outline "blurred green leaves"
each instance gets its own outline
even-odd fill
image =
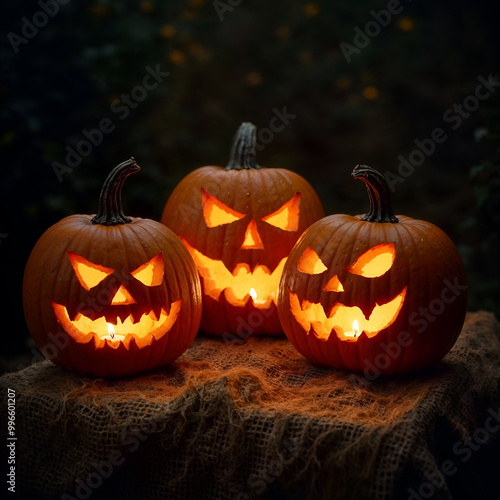
[[[459,229],[462,239],[461,249],[466,261],[470,283],[470,308],[475,309],[481,309],[493,311],[500,317],[500,306],[498,299],[500,268],[500,126],[500,120],[494,120],[489,127],[483,127],[476,130],[475,137],[477,141],[489,141],[495,148],[490,159],[486,159],[480,163],[470,168],[471,189],[474,197],[475,203],[464,219]]]

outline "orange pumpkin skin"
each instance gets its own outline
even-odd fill
[[[202,167],[190,173],[178,184],[167,201],[161,220],[181,238],[191,252],[198,267],[202,282],[203,306],[201,330],[211,334],[225,336],[230,340],[235,335],[240,338],[253,334],[283,334],[276,308],[277,289],[283,263],[302,232],[313,222],[324,216],[322,205],[312,186],[301,176],[286,169],[278,168],[262,168],[255,162],[255,125],[244,123],[240,128],[235,139],[231,161],[228,167],[208,166]],[[211,200],[233,215],[225,215],[230,222],[209,227],[210,223],[206,217],[206,200]],[[257,279],[260,272],[267,281],[267,275],[274,272],[276,279],[272,297],[264,292],[257,299],[262,302],[258,305],[249,294],[249,289],[254,286],[259,295],[263,280]],[[290,216],[288,228],[282,229],[276,221],[268,216],[289,205],[291,214],[298,207],[298,217]],[[235,286],[229,286],[209,274],[210,261],[217,261],[218,270]],[[231,277],[252,274],[247,287],[240,278]],[[252,233],[254,237],[253,244],[245,245]]]
[[[382,175],[366,166],[357,166],[352,175],[366,181],[373,210],[366,216],[331,215],[313,224],[302,236],[290,254],[281,278],[278,302],[279,316],[285,333],[297,350],[314,363],[363,373],[369,378],[415,372],[440,361],[453,346],[462,328],[467,307],[467,291],[465,267],[458,251],[449,237],[433,224],[403,216],[393,217],[389,202],[388,189]],[[393,251],[393,261],[386,264],[381,276],[365,277],[354,265],[362,255],[370,255],[388,245]],[[311,304],[320,304],[327,317],[335,318],[326,330],[306,319]],[[335,311],[345,311],[350,323],[355,314],[364,328],[356,337],[351,338],[352,332],[343,333],[342,317]],[[382,314],[380,324],[375,328],[376,308],[393,301],[400,305],[390,314]],[[315,259],[309,261],[309,269],[304,265],[306,248],[309,256],[312,248],[321,261],[314,274],[311,266]]]
[[[197,332],[201,316],[201,289],[195,265],[183,244],[172,231],[158,222],[149,219],[131,218],[106,226],[102,217],[100,223],[93,222],[97,216],[85,215],[73,215],[63,219],[48,229],[40,238],[33,249],[26,265],[23,286],[23,298],[26,323],[35,342],[45,355],[58,365],[96,376],[125,376],[164,365],[176,359],[189,347]],[[80,335],[78,327],[62,318],[58,310],[66,308],[69,319],[76,319],[80,313],[92,324],[109,323],[126,337],[122,342],[103,340],[92,328]],[[86,291],[76,274],[70,256],[76,256],[88,265],[105,266],[110,274]],[[153,286],[147,286],[131,275],[153,258],[163,266],[163,274],[159,274]],[[170,316],[168,322],[159,326],[155,333],[130,334],[145,321],[158,326],[162,308]],[[115,180],[119,178],[118,195],[119,205],[119,191],[125,177],[139,168],[132,159],[115,168]],[[112,305],[120,288],[127,296],[116,305]],[[129,330],[125,328],[126,321],[130,321]],[[155,316],[148,321],[147,314]]]

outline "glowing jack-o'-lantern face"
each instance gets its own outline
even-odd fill
[[[68,334],[78,343],[87,343],[90,335],[94,339],[96,348],[103,347],[105,343],[111,347],[117,348],[121,342],[127,348],[133,338],[139,347],[150,345],[153,339],[158,340],[171,329],[181,310],[182,298],[173,302],[167,312],[166,306],[151,308],[144,305],[144,287],[150,288],[149,297],[160,291],[154,290],[162,284],[164,276],[164,260],[161,252],[129,274],[119,275],[115,269],[91,262],[74,252],[68,252],[67,254],[79,283],[88,292],[93,291],[92,296],[100,296],[101,314],[97,314],[97,307],[89,307],[91,300],[85,302],[75,311],[69,311],[66,305],[51,301],[57,320]]]
[[[365,215],[352,216],[343,214],[330,215],[311,225],[293,248],[285,265],[279,287],[278,311],[283,330],[295,348],[311,361],[318,364],[365,373],[369,376],[392,375],[414,372],[440,361],[452,347],[460,332],[465,316],[467,298],[465,268],[457,249],[445,233],[432,224],[401,215],[394,216],[390,202],[390,191],[383,175],[367,166],[359,165],[352,172],[353,177],[363,180],[367,186],[370,200],[370,211]],[[436,314],[427,314],[432,309]]]
[[[303,299],[302,303],[294,292],[290,292],[289,297],[291,311],[297,321],[304,329],[306,333],[312,331],[317,338],[324,341],[328,340],[333,331],[341,341],[357,341],[363,331],[369,339],[394,323],[405,300],[407,287],[404,287],[400,292],[387,302],[375,302],[370,306],[370,311],[366,312],[356,305],[347,305],[341,302],[341,296],[326,312],[321,303],[314,303]],[[347,273],[367,279],[373,279],[383,276],[392,268],[396,254],[394,243],[376,245],[365,252],[347,269]],[[328,269],[315,251],[308,246],[297,262],[298,271],[310,275],[323,275]],[[326,292],[333,292],[340,294],[345,291],[344,286],[336,273],[330,277],[321,289]]]
[[[195,262],[203,281],[203,287],[204,293],[215,300],[219,300],[220,295],[224,291],[226,300],[231,306],[244,307],[250,299],[257,309],[269,308],[272,302],[276,304],[276,298],[279,281],[287,256],[282,256],[277,265],[271,271],[266,265],[258,264],[251,269],[248,263],[249,258],[245,255],[245,262],[238,262],[233,269],[228,269],[223,260],[210,258],[189,244],[187,240],[183,239]],[[216,228],[240,222],[242,229],[238,238],[234,245],[242,251],[267,250],[258,227],[263,223],[284,231],[297,232],[299,225],[301,193],[296,193],[276,210],[262,217],[258,223],[255,218],[251,218],[245,214],[232,209],[202,188],[202,197],[203,217],[207,228]]]
[[[199,328],[202,312],[200,278],[194,262],[186,248],[173,231],[156,220],[125,216],[121,203],[121,191],[125,178],[140,169],[133,157],[115,167],[105,180],[99,199],[99,209],[95,215],[78,214],[66,217],[49,228],[40,238],[33,249],[26,265],[23,282],[23,301],[26,323],[36,344],[47,357],[60,366],[96,376],[125,376],[163,366],[175,360],[189,347]]]
[[[177,186],[168,199],[161,220],[181,238],[194,260],[201,278],[203,297],[202,331],[216,335],[235,335],[241,338],[253,334],[283,334],[276,308],[279,281],[288,255],[303,231],[324,214],[320,201],[310,184],[299,175],[285,169],[260,167],[255,161],[255,126],[247,123],[242,125],[236,135],[230,162],[227,168],[207,166],[198,169],[186,176]]]

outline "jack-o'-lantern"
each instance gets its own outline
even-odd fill
[[[461,330],[466,312],[467,290],[464,264],[456,247],[447,235],[433,224],[403,216],[394,216],[390,202],[389,189],[382,174],[367,166],[358,165],[352,173],[353,177],[365,181],[370,199],[370,212],[364,216],[331,215],[313,224],[303,235],[290,254],[281,279],[278,306],[280,320],[287,336],[298,351],[315,363],[364,373],[370,376],[399,374],[417,371],[442,359],[454,344]]]
[[[282,168],[264,168],[257,165],[255,153],[255,126],[250,123],[242,123],[233,142],[230,162],[227,167],[206,166],[193,171],[180,182],[167,201],[161,220],[178,234],[190,252],[197,266],[202,281],[203,307],[201,330],[216,335],[283,334],[276,308],[278,284],[283,267],[290,251],[302,232],[312,223],[324,215],[321,202],[310,184],[298,174]]]
[[[64,218],[46,231],[37,242],[30,256],[24,273],[23,292],[25,316],[31,334],[39,348],[54,362],[62,366],[98,376],[118,376],[130,374],[167,364],[181,355],[194,339],[201,319],[201,291],[199,279],[193,260],[178,237],[164,225],[150,219],[130,218],[124,215],[121,206],[121,188],[126,177],[140,169],[133,158],[115,167],[106,180],[101,193],[98,212],[95,216],[85,215],[74,215]]]

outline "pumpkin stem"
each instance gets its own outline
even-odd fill
[[[226,167],[226,170],[258,169],[262,168],[257,164],[256,153],[256,126],[249,122],[243,122],[238,129],[232,143],[229,163]]]
[[[390,198],[390,191],[384,176],[376,170],[366,165],[357,165],[354,169],[351,175],[356,179],[361,179],[366,185],[370,202],[370,211],[360,219],[364,221],[375,222],[389,222],[394,223],[398,222],[398,218],[393,213]]]
[[[140,168],[133,157],[129,159],[121,163],[114,168],[107,177],[102,188],[99,199],[99,208],[97,214],[90,220],[94,224],[99,224],[108,226],[128,223],[132,220],[123,213],[121,198],[121,190],[126,177],[133,173],[138,172]]]

